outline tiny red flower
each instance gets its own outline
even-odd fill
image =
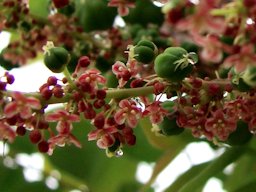
[[[9,142],[13,142],[16,136],[15,131],[8,125],[3,122],[0,122],[0,140],[8,140]]]
[[[132,128],[136,127],[137,123],[138,123],[138,119],[141,118],[142,114],[142,110],[138,107],[134,101],[126,99],[119,101],[119,108],[116,113],[115,112],[114,118],[117,124],[121,125],[122,124],[126,122],[127,122],[128,126]]]
[[[215,110],[217,111],[212,112],[212,117],[211,117],[206,120],[205,127],[207,131],[211,132],[217,137],[221,140],[224,141],[226,140],[231,132],[235,131],[236,127],[236,119],[231,117],[229,117],[226,115],[224,113],[222,109]]]
[[[78,122],[80,121],[80,117],[78,115],[72,114],[71,114],[65,110],[60,110],[62,109],[58,110],[53,113],[51,113],[46,116],[45,120],[49,122],[54,122],[58,121],[56,129],[61,134],[69,134],[73,127],[72,126],[72,122]]]
[[[30,118],[32,115],[32,109],[37,109],[38,111],[41,107],[41,104],[39,100],[33,97],[27,97],[22,94],[23,93],[18,92],[14,92],[12,95],[13,101],[7,104],[4,109],[4,113],[7,118],[9,118],[14,116],[17,114],[19,114],[21,118],[26,119]]]
[[[252,44],[248,44],[243,46],[242,45],[240,52],[236,54],[233,54],[229,56],[224,60],[223,65],[224,67],[229,68],[234,66],[237,73],[242,72],[248,67],[246,66],[255,66],[256,60],[256,55],[254,52],[254,45]]]
[[[167,116],[168,111],[161,107],[161,102],[159,101],[154,101],[154,102],[148,105],[143,112],[143,116],[149,116],[150,120],[153,124],[159,124],[163,119],[166,114]]]
[[[97,140],[97,144],[99,148],[105,149],[110,146],[114,144],[115,139],[113,135],[113,133],[114,133],[118,132],[117,128],[113,126],[109,126],[111,127],[105,127],[101,129],[97,129],[92,131],[88,134],[88,141]]]

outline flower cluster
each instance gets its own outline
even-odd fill
[[[102,22],[98,22],[92,10],[83,15],[79,7],[89,9],[91,1],[85,3],[72,1],[52,1],[48,8],[52,10],[46,18],[39,18],[30,13],[28,1],[14,0],[4,0],[0,5],[4,11],[0,13],[0,31],[8,29],[16,29],[22,40],[12,40],[8,46],[0,53],[0,64],[8,69],[27,63],[28,59],[36,57],[47,41],[51,40],[59,49],[55,49],[55,54],[46,54],[52,59],[47,59],[47,67],[57,68],[66,75],[63,80],[51,75],[36,93],[24,93],[6,89],[14,82],[14,77],[7,71],[0,79],[0,139],[14,142],[16,136],[22,136],[28,133],[31,143],[37,144],[39,151],[51,154],[56,147],[71,144],[81,148],[81,144],[74,132],[74,124],[84,119],[92,123],[87,137],[89,141],[95,140],[98,147],[107,151],[107,155],[111,156],[119,153],[122,147],[126,145],[131,146],[136,144],[136,137],[134,131],[142,118],[148,118],[154,127],[157,127],[157,132],[166,135],[180,134],[181,129],[190,130],[193,136],[200,138],[205,138],[211,141],[226,142],[232,133],[236,132],[238,123],[242,121],[248,125],[248,134],[256,133],[255,103],[256,75],[255,30],[256,4],[246,0],[233,2],[214,0],[203,0],[196,3],[188,0],[178,1],[158,1],[162,7],[155,6],[156,2],[145,1],[145,5],[150,11],[146,14],[140,14],[136,9],[136,5],[141,6],[141,2],[137,2],[129,0],[111,0],[107,3],[97,1],[95,10],[100,10],[100,14],[107,12],[109,17],[101,18]],[[124,27],[112,26],[117,13],[113,7],[117,7],[119,16],[128,16],[123,18],[126,23]],[[64,107],[55,111],[47,112],[47,106],[56,103],[63,103]],[[167,130],[166,122],[179,131]],[[65,57],[59,57],[61,49],[65,51]],[[66,60],[58,68],[57,63],[62,60]],[[56,127],[51,126],[55,121]],[[150,17],[143,17],[149,13]],[[139,14],[143,19],[138,18]]]

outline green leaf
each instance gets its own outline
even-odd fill
[[[246,147],[233,147],[229,149],[228,149],[219,157],[214,160],[202,171],[186,183],[179,191],[180,192],[189,192],[192,190],[190,189],[196,190],[200,188],[205,185],[206,182],[213,176],[214,176],[224,169],[225,167],[235,161],[242,155],[243,155],[246,149]]]
[[[177,178],[165,191],[166,192],[175,192],[179,191],[180,188],[184,185],[196,175],[198,174],[209,165],[210,161],[205,163],[204,163],[197,165],[196,165],[192,167],[184,173]]]
[[[255,181],[256,175],[255,169],[252,168],[255,166],[255,158],[251,156],[247,155],[244,155],[241,159],[240,158],[234,166],[234,169],[232,173],[229,175],[228,176],[224,182],[224,188],[229,191],[235,191],[240,188],[240,187],[245,185],[250,182]]]
[[[134,130],[134,134],[136,135],[136,142],[135,146],[128,147],[124,147],[124,153],[128,155],[136,160],[140,161],[153,162],[157,159],[158,159],[161,154],[162,156],[162,150],[157,149],[152,146],[148,141],[146,137],[143,132],[142,128],[139,124]]]
[[[91,191],[96,192],[102,192],[102,188],[105,191],[117,192],[121,185],[122,185],[128,181],[131,182],[135,182],[135,174],[137,167],[139,161],[129,158],[129,156],[125,154],[119,158],[114,157],[110,158],[107,157],[104,150],[99,149],[94,141],[90,142],[87,141],[87,134],[91,129],[91,124],[87,121],[81,121],[81,122],[74,124],[74,135],[78,137],[79,141],[81,141],[83,146],[81,149],[73,146],[65,146],[65,148],[56,148],[53,154],[49,159],[52,165],[58,170],[58,168],[70,174],[70,176],[74,176],[74,177],[84,181],[88,186]]]
[[[19,191],[22,189],[23,191],[38,192],[42,192],[49,191],[49,187],[48,189],[44,182],[45,181],[32,182],[28,182],[24,179],[22,169],[21,167],[9,168],[5,167],[1,162],[0,167],[0,187],[1,191],[6,192],[10,192]],[[52,192],[60,192],[60,190],[55,190]]]
[[[175,150],[171,149],[166,151],[157,161],[154,167],[153,172],[149,180],[143,187],[141,191],[144,191],[151,186],[157,177],[170,163],[177,155],[184,146],[177,146],[177,150]]]
[[[36,17],[42,18],[43,19],[47,18],[49,11],[48,9],[49,5],[49,0],[30,0],[29,3],[30,14]]]
[[[232,192],[255,192],[256,190],[256,182],[254,177],[254,180],[249,183],[248,183],[245,185],[244,185],[241,187],[235,190],[231,191]]]

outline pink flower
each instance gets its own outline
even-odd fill
[[[220,34],[225,30],[225,23],[224,19],[219,17],[215,17],[211,15],[211,10],[215,8],[218,5],[219,1],[205,0],[201,0],[198,5],[196,5],[195,11],[196,12],[191,15],[190,15],[185,18],[180,20],[177,24],[177,28],[181,30],[186,30],[193,33],[196,32],[201,34],[205,33],[209,33]]]
[[[241,118],[243,119],[247,119],[247,117],[251,115],[251,109],[252,105],[248,105],[244,99],[238,98],[238,99],[226,102],[224,105],[225,113],[229,116],[237,119]]]
[[[136,127],[137,123],[138,123],[138,119],[141,118],[142,114],[141,109],[137,107],[135,102],[131,100],[126,99],[119,101],[119,108],[116,113],[115,112],[114,118],[117,124],[121,125],[122,124],[127,123],[129,127],[133,128]]]
[[[153,124],[160,124],[158,123],[162,122],[164,116],[168,114],[168,111],[161,107],[161,102],[159,101],[154,101],[154,102],[147,106],[145,110],[143,112],[143,116],[149,116],[150,120]]]
[[[106,82],[106,78],[101,75],[100,76],[100,71],[96,69],[90,69],[88,70],[87,70],[78,77],[77,80],[76,79],[78,85],[84,92],[95,93],[98,87],[98,84],[105,84]]]
[[[32,109],[37,109],[38,111],[41,107],[41,104],[39,100],[33,97],[27,97],[22,94],[19,92],[15,92],[11,94],[13,101],[7,104],[4,109],[4,113],[7,118],[9,118],[14,116],[17,114],[19,114],[22,119],[27,119],[31,117],[32,115]]]
[[[129,60],[126,65],[122,62],[118,61],[112,66],[112,70],[115,75],[116,75],[119,80],[119,86],[122,87],[126,84],[126,83],[131,77],[135,77],[138,73],[139,70],[137,66],[137,61],[135,60]]]
[[[118,7],[118,14],[121,16],[125,16],[129,14],[129,8],[134,8],[135,6],[135,1],[129,0],[110,0],[110,3],[109,1],[108,6],[113,7]]]
[[[117,128],[113,126],[109,127],[105,127],[101,129],[97,129],[92,131],[88,134],[88,141],[97,140],[97,146],[102,149],[105,149],[110,146],[114,144],[115,139],[113,135],[113,133],[114,133],[118,132]]]
[[[219,38],[215,35],[208,34],[208,35],[204,37],[200,35],[194,33],[193,35],[194,41],[195,43],[203,48],[200,54],[200,55],[203,60],[212,62],[217,63],[221,61],[223,56],[223,49],[224,45],[220,42]],[[226,48],[227,49],[228,49],[227,45]]]
[[[224,113],[222,109],[215,110],[217,111],[212,112],[212,117],[211,117],[206,120],[205,127],[207,131],[211,132],[217,137],[221,140],[224,141],[226,140],[231,132],[235,131],[236,127],[236,119],[231,117],[229,117],[226,115]]]
[[[51,137],[48,141],[50,145],[50,148],[53,149],[54,149],[55,145],[60,146],[60,147],[65,146],[66,143],[71,143],[75,145],[77,147],[81,148],[81,144],[74,135],[70,133],[71,134],[64,135],[66,134],[61,134]]]
[[[224,60],[223,65],[225,68],[229,68],[234,66],[237,73],[242,72],[246,69],[247,66],[255,66],[256,64],[256,55],[254,52],[254,46],[253,44],[249,44],[247,45],[242,46],[240,52],[236,54],[233,54],[229,56]]]
[[[0,140],[8,140],[9,142],[13,142],[16,136],[15,131],[9,126],[4,123],[5,122],[0,122]]]
[[[72,143],[76,146],[81,148],[81,144],[71,132],[72,128],[73,130],[72,122],[79,122],[80,120],[79,116],[74,114],[71,114],[65,110],[60,109],[46,116],[45,120],[49,122],[54,122],[58,121],[56,128],[57,132],[58,130],[58,135],[51,137],[48,141],[50,145],[50,152],[51,154],[53,150],[55,146],[55,145],[62,146],[63,146],[67,143]]]
[[[116,75],[119,80],[119,86],[122,87],[126,84],[127,81],[131,78],[131,74],[129,70],[128,71],[128,67],[122,62],[118,61],[112,66],[112,70],[115,75]]]
[[[61,110],[61,109],[47,115],[45,119],[46,121],[50,122],[54,122],[58,121],[56,128],[59,133],[62,134],[69,134],[73,127],[72,126],[72,122],[78,122],[80,121],[80,117],[78,115],[72,114],[71,114],[65,110]]]

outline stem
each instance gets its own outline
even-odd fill
[[[130,97],[145,96],[153,93],[154,88],[152,87],[154,86],[150,86],[146,87],[133,88],[123,89],[119,89],[107,90],[107,94],[106,97],[108,98],[112,98],[121,99]]]
[[[204,185],[207,181],[207,180],[221,171],[228,165],[238,159],[245,151],[246,147],[233,147],[231,148],[226,150],[221,156],[216,159],[211,163],[202,171],[196,176],[186,183],[179,191],[180,192],[191,192],[191,190],[192,188],[194,192],[195,191]]]
[[[71,88],[74,89],[75,89],[76,85],[75,86],[73,79],[72,81],[72,77],[67,68],[66,66],[63,72],[63,73],[67,79],[69,84],[70,84]]]

